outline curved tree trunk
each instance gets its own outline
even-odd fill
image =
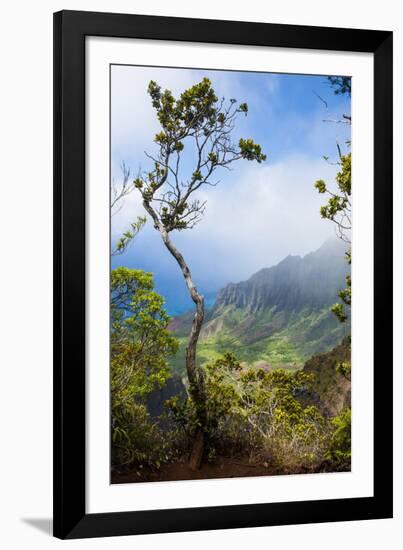
[[[143,205],[153,219],[156,229],[158,229],[165,245],[180,266],[190,295],[196,307],[196,311],[193,319],[186,352],[186,368],[189,385],[189,392],[195,404],[199,426],[196,432],[194,442],[189,461],[189,465],[192,470],[196,470],[200,468],[204,450],[205,442],[205,429],[207,421],[205,384],[203,371],[197,368],[196,357],[196,348],[201,329],[204,319],[204,297],[198,293],[197,289],[193,282],[190,271],[181,253],[179,252],[171,241],[165,227],[160,223],[156,214],[150,205],[144,200]]]

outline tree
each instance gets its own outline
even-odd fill
[[[197,289],[191,275],[189,267],[183,256],[171,240],[170,233],[175,230],[184,230],[193,228],[203,216],[206,204],[193,196],[202,186],[215,186],[219,182],[212,178],[218,168],[227,168],[237,160],[244,159],[260,163],[266,159],[260,146],[251,139],[241,139],[235,145],[231,138],[238,115],[248,113],[247,103],[238,104],[234,98],[227,103],[224,98],[218,99],[208,78],[203,78],[201,82],[186,90],[176,100],[169,89],[164,90],[154,81],[149,81],[148,92],[162,129],[154,138],[158,150],[156,155],[146,154],[153,164],[153,169],[134,179],[134,185],[141,194],[144,208],[151,218],[155,228],[160,234],[164,244],[179,265],[186,283],[188,291],[196,309],[186,351],[186,367],[190,395],[195,404],[197,412],[197,427],[190,459],[190,468],[199,469],[204,449],[206,426],[206,395],[203,369],[196,364],[196,348],[204,317],[204,299]],[[194,165],[187,176],[185,169],[191,155]],[[190,151],[184,164],[183,160],[184,147]]]
[[[170,319],[164,309],[162,297],[154,291],[152,275],[143,271],[119,267],[111,272],[111,407],[112,423],[113,463],[119,466],[152,457],[150,446],[156,431],[151,423],[143,399],[152,391],[163,386],[170,375],[168,357],[177,351],[178,344],[167,328]]]
[[[336,233],[339,238],[348,244],[348,249],[346,253],[346,259],[349,265],[351,264],[351,243],[350,239],[351,223],[351,152],[343,155],[339,144],[337,144],[338,154],[339,158],[337,162],[340,168],[336,175],[335,182],[336,184],[335,189],[331,189],[323,179],[315,181],[315,187],[320,194],[327,194],[329,197],[327,203],[320,208],[320,213],[322,218],[332,221],[335,225]],[[346,287],[339,292],[340,302],[333,305],[332,310],[340,322],[345,322],[348,318],[346,307],[351,306],[351,275],[346,275]],[[330,76],[328,79],[336,95],[351,94],[351,78],[347,77],[342,77]],[[351,125],[351,115],[343,114],[343,121]],[[346,143],[350,146],[350,141]],[[329,160],[326,156],[324,160]]]
[[[340,169],[336,176],[336,191],[332,192],[323,180],[316,181],[315,186],[319,193],[330,195],[327,204],[321,207],[320,212],[323,218],[331,220],[336,226],[336,231],[340,239],[347,243],[349,247],[346,253],[346,260],[351,266],[351,243],[350,239],[351,221],[351,152],[343,156],[340,147],[337,143]],[[351,456],[351,408],[346,408],[336,417],[332,421],[335,431],[333,435],[328,455],[331,460],[343,467],[350,464]],[[350,307],[352,298],[351,285],[351,275],[346,275],[346,288],[339,291],[340,302],[333,305],[331,309],[341,323],[345,322],[348,318],[346,307]],[[351,77],[344,77],[330,76],[328,79],[336,95],[342,95],[347,94],[351,97]],[[351,382],[351,361],[337,363],[336,371]],[[350,115],[343,114],[343,120],[350,124],[352,119]],[[350,140],[347,145],[351,145]]]

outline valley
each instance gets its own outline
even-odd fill
[[[338,291],[344,286],[349,267],[344,258],[345,246],[339,240],[329,239],[317,250],[303,257],[290,255],[277,265],[260,270],[246,281],[229,284],[218,292],[214,305],[207,310],[197,349],[198,360],[202,364],[215,360],[224,353],[231,352],[243,363],[265,368],[300,369],[311,356],[331,350],[350,332],[350,323],[339,323],[329,308],[338,300]],[[192,311],[172,319],[170,329],[179,340],[179,351],[170,361],[174,372],[183,376],[185,349],[193,315]]]

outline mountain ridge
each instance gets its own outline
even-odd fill
[[[344,286],[344,279],[348,271],[346,263],[339,260],[344,259],[345,245],[336,239],[329,239],[318,249],[303,256],[289,255],[275,265],[267,268],[263,268],[244,281],[237,283],[230,283],[218,292],[213,309],[230,304],[256,312],[274,303],[281,310],[291,310],[307,304],[318,307],[332,304],[338,298],[337,291]],[[326,270],[323,269],[323,261],[327,261]]]
[[[329,239],[318,249],[303,256],[289,255],[277,264],[260,270],[244,281],[228,284],[219,291],[213,307],[207,311],[198,346],[198,357],[201,362],[209,361],[228,351],[234,352],[241,361],[269,367],[300,368],[307,359],[317,353],[325,353],[340,342],[350,331],[349,321],[341,325],[329,309],[338,299],[338,293],[345,285],[345,277],[351,269],[345,259],[346,245],[336,239]],[[190,312],[173,320],[170,327],[181,341],[181,350],[174,362],[178,366],[183,359],[183,353],[193,314]]]

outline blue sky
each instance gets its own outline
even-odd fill
[[[249,103],[248,117],[239,117],[234,135],[235,142],[241,137],[250,137],[260,144],[267,155],[267,161],[263,164],[238,161],[230,172],[224,170],[216,175],[220,185],[199,192],[200,198],[207,201],[207,209],[203,220],[192,230],[172,233],[171,238],[187,259],[196,283],[203,292],[211,295],[227,283],[243,280],[262,268],[275,264],[289,254],[303,255],[317,248],[335,232],[332,224],[320,218],[319,209],[324,197],[318,195],[313,186],[315,179],[324,178],[331,184],[338,168],[322,158],[325,154],[333,162],[337,160],[336,141],[346,151],[346,140],[350,138],[350,126],[330,121],[340,120],[342,114],[350,114],[350,99],[346,96],[335,96],[325,76],[316,76],[120,66],[113,66],[111,80],[111,173],[117,187],[121,180],[121,163],[125,162],[135,177],[139,169],[146,170],[149,164],[144,152],[155,153],[153,138],[159,127],[146,90],[151,78],[177,95],[206,76],[210,79],[217,95]],[[153,271],[157,290],[166,297],[168,311],[174,314],[191,307],[179,269],[150,222],[145,227],[125,254],[112,259],[112,267],[123,265]],[[128,196],[120,210],[112,216],[112,242],[139,215],[145,215],[138,192]],[[191,168],[191,154],[184,155],[184,170]]]

